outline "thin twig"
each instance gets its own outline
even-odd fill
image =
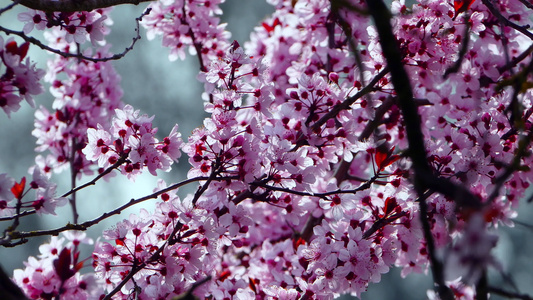
[[[137,41],[141,39],[140,32],[140,26],[139,22],[141,21],[143,17],[149,14],[152,8],[147,8],[140,17],[136,18],[136,27],[135,32],[138,34],[133,38],[132,42],[123,52],[115,54],[109,57],[89,57],[78,53],[74,54],[65,52],[57,49],[52,48],[44,44],[39,40],[33,37],[27,36],[24,32],[12,30],[4,27],[0,25],[0,31],[2,31],[9,35],[12,34],[20,37],[26,41],[42,49],[59,55],[66,58],[75,58],[88,61],[95,62],[103,62],[113,60],[117,60],[123,58],[126,54],[132,50]]]
[[[385,67],[374,77],[370,83],[354,95],[346,99],[342,102],[336,105],[332,108],[317,121],[311,126],[311,131],[317,130],[323,125],[330,119],[335,117],[343,110],[349,109],[352,104],[359,99],[365,95],[375,90],[375,86],[389,71],[387,67]],[[291,151],[294,151],[306,143],[305,136],[301,132],[297,139],[296,145],[294,147]]]
[[[530,46],[523,52],[518,56],[516,57],[511,61],[505,65],[498,68],[498,70],[500,73],[500,74],[506,71],[511,69],[516,66],[523,60],[527,57],[532,53],[533,53],[533,44]]]
[[[6,246],[10,245],[11,240],[16,239],[25,239],[31,237],[51,235],[56,236],[62,232],[72,230],[79,230],[83,231],[114,215],[120,214],[125,209],[137,204],[151,199],[155,199],[160,195],[176,189],[180,187],[194,182],[207,180],[211,177],[199,176],[177,183],[166,188],[143,197],[131,200],[123,205],[109,212],[107,212],[96,218],[79,224],[73,224],[69,223],[64,226],[55,229],[34,231],[25,232],[11,231],[7,233],[7,237],[0,239],[0,245]],[[226,180],[236,179],[236,177],[219,177],[217,178],[211,178],[211,180],[223,181]]]
[[[67,197],[76,192],[82,189],[92,185],[95,185],[97,181],[105,176],[122,165],[123,163],[127,161],[128,154],[124,154],[123,156],[119,157],[119,159],[113,165],[109,167],[90,181],[80,186],[73,188],[69,191],[62,195],[61,197]]]
[[[14,2],[9,5],[1,9],[0,10],[0,15],[1,15],[5,12],[12,9],[14,7],[18,4],[18,1],[12,1]]]
[[[516,293],[504,290],[498,287],[490,286],[488,286],[488,291],[492,293],[506,297],[512,299],[532,300],[533,300],[533,297],[529,296],[530,295],[524,294]]]
[[[458,57],[455,63],[446,70],[443,76],[445,80],[450,74],[458,72],[462,64],[464,57],[466,54],[468,49],[468,45],[470,40],[470,28],[471,26],[469,21],[470,15],[467,13],[465,13],[464,16],[465,29],[463,34],[463,38],[461,43],[461,47],[458,54]]]
[[[522,3],[527,7],[530,9],[533,9],[533,3],[531,1],[525,0],[518,0]]]
[[[371,187],[372,183],[374,183],[379,177],[379,172],[363,184],[358,187],[354,189],[346,190],[338,189],[334,191],[319,193],[297,191],[293,189],[286,188],[273,186],[264,184],[257,184],[257,186],[261,187],[268,190],[283,192],[287,193],[301,196],[314,197],[325,199],[327,199],[328,196],[342,194],[356,194],[356,193],[367,189]],[[254,185],[254,183],[251,184]]]

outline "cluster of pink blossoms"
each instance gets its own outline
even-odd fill
[[[31,299],[55,299],[60,296],[60,299],[76,300],[79,299],[98,299],[102,292],[102,284],[99,279],[92,274],[81,275],[78,271],[84,266],[86,260],[81,258],[78,248],[81,244],[93,244],[93,240],[87,237],[85,233],[72,231],[64,233],[62,238],[52,237],[49,243],[42,244],[39,248],[40,254],[37,258],[30,256],[28,260],[25,264],[26,268],[23,270],[19,269],[14,271],[14,280],[24,291]],[[68,242],[65,245],[65,238]]]
[[[111,129],[109,131],[99,124],[96,129],[90,127],[87,131],[88,139],[87,144],[82,151],[87,159],[93,161],[98,161],[98,166],[105,169],[113,165],[122,160],[127,158],[127,162],[121,166],[121,172],[131,178],[140,173],[143,167],[147,167],[150,173],[155,176],[157,170],[169,171],[172,163],[177,160],[181,155],[180,148],[182,143],[181,135],[178,131],[178,126],[175,125],[169,136],[164,138],[161,142],[156,139],[157,128],[152,128],[152,118],[145,115],[140,115],[139,110],[135,111],[130,105],[126,105],[123,109],[116,109],[116,115],[112,121]]]
[[[50,176],[34,165],[30,170],[33,178],[26,188],[26,178],[24,177],[18,183],[6,174],[0,174],[0,216],[12,216],[26,210],[33,210],[38,214],[55,214],[56,207],[65,205],[68,199],[56,196],[56,191],[57,185],[50,181]],[[23,199],[30,190],[35,190],[35,197],[31,200]]]
[[[93,72],[91,77],[73,76],[53,86],[56,114],[40,113],[36,131],[43,149],[51,149],[56,131],[79,145],[53,152],[73,165],[79,163],[65,154],[76,152],[83,161],[97,161],[101,170],[119,164],[121,173],[131,178],[145,167],[155,176],[158,169],[167,170],[183,151],[190,161],[189,181],[200,181],[197,192],[180,199],[170,185],[160,182],[153,195],[159,197],[153,212],[143,210],[104,232],[105,241],[97,242],[92,256],[95,273],[102,285],[84,285],[84,298],[96,299],[105,292],[119,299],[165,299],[192,291],[196,296],[217,299],[330,299],[345,292],[359,296],[393,266],[402,268],[402,277],[413,272],[427,272],[431,248],[419,217],[426,216],[432,241],[441,257],[448,286],[458,299],[474,299],[476,284],[488,267],[498,266],[491,252],[498,240],[494,232],[500,224],[511,225],[518,202],[531,183],[533,156],[521,155],[524,139],[530,135],[533,93],[530,88],[514,89],[521,68],[531,60],[526,49],[533,43],[528,35],[499,23],[503,16],[524,27],[529,19],[528,8],[518,0],[505,0],[490,8],[478,0],[461,9],[448,2],[425,0],[408,7],[403,0],[392,1],[392,23],[421,119],[428,161],[435,175],[467,188],[481,204],[477,211],[459,206],[460,200],[429,191],[422,195],[416,194],[412,181],[413,174],[408,154],[407,130],[381,48],[378,33],[367,15],[364,1],[353,0],[334,8],[327,0],[270,0],[276,11],[254,30],[248,43],[229,42],[223,25],[219,25],[220,1],[175,1],[151,3],[153,13],[144,20],[149,36],[163,35],[163,44],[170,48],[170,59],[183,58],[185,46],[197,54],[202,68],[198,79],[205,84],[204,108],[211,115],[183,144],[176,126],[168,137],[158,141],[150,118],[127,105],[110,113],[115,106],[106,102],[119,92],[110,93],[98,64],[72,62],[73,66]],[[64,253],[67,268],[48,263],[41,273],[59,276],[53,288],[42,284],[44,277],[31,277],[16,271],[16,281],[34,298],[67,293],[63,289],[78,271]],[[107,111],[93,114],[106,117],[91,125],[80,122],[102,107]],[[3,190],[17,184],[4,178],[0,196],[12,197]],[[89,174],[90,163],[83,163],[77,169]],[[420,196],[427,202],[427,211],[420,211]],[[80,280],[72,280],[73,291],[80,291]],[[22,273],[29,274],[38,268],[28,265]],[[70,137],[64,127],[80,134]],[[494,15],[491,8],[497,8],[501,16]],[[45,266],[46,255],[39,261]]]
[[[9,117],[12,112],[16,112],[20,107],[20,102],[25,99],[33,108],[34,104],[33,96],[37,95],[43,92],[43,88],[39,81],[44,77],[44,71],[35,67],[26,56],[29,48],[29,43],[24,43],[19,46],[12,38],[6,41],[0,36],[0,58],[2,68],[0,68],[0,107]]]
[[[165,0],[155,2],[150,5],[151,13],[143,19],[143,26],[148,29],[148,39],[153,39],[160,34],[163,38],[163,46],[170,48],[169,59],[172,61],[178,58],[185,59],[187,48],[190,53],[198,55],[200,59],[211,60],[224,55],[227,46],[227,40],[230,36],[229,32],[225,31],[225,24],[220,24],[219,19],[216,15],[222,15],[222,10],[218,7],[223,0]]]
[[[53,28],[53,30],[59,32],[67,45],[73,43],[82,44],[90,40],[93,45],[103,41],[105,36],[110,30],[105,26],[111,23],[108,17],[109,9],[99,9],[89,12],[85,11],[81,12],[61,12],[47,13],[42,11],[32,10],[18,14],[18,20],[25,23],[23,30],[24,34],[28,34],[35,29],[40,30],[44,30],[48,28]],[[70,49],[64,49],[68,54]]]
[[[110,62],[104,62],[78,61],[77,57],[69,58],[60,56],[48,61],[48,71],[44,79],[51,84],[50,92],[54,98],[51,111],[41,105],[35,114],[35,128],[32,133],[37,139],[37,152],[49,152],[45,157],[38,155],[36,162],[43,170],[60,172],[70,167],[77,175],[92,174],[91,163],[82,152],[87,142],[87,129],[94,128],[99,124],[108,129],[114,110],[123,106],[121,99],[123,93],[120,87],[120,78]],[[103,37],[109,30],[101,21],[109,20],[105,14],[109,10],[101,10],[98,12],[88,12],[72,14],[63,14],[48,16],[49,20],[45,19],[42,12],[32,11],[19,15],[19,19],[27,22],[24,31],[29,31],[35,27],[42,30],[45,26],[43,23],[55,26],[44,34],[50,46],[68,53],[76,53],[83,43],[89,40],[98,41],[104,44]],[[97,58],[109,57],[109,45],[103,45],[94,50],[90,49],[85,50],[83,54]],[[55,23],[49,18],[56,18],[60,20]],[[67,29],[73,26],[72,30]]]

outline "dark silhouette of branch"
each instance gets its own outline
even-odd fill
[[[119,284],[109,293],[101,300],[110,300],[112,296],[119,292],[122,288],[129,280],[133,278],[133,276],[143,269],[150,263],[158,259],[163,251],[167,245],[168,242],[164,242],[166,243],[161,246],[153,253],[151,257],[144,262],[140,264],[135,264],[133,265],[131,270]]]
[[[489,295],[488,286],[487,271],[485,268],[482,273],[480,278],[476,284],[475,286],[476,294],[476,300],[488,300]]]
[[[529,0],[530,1],[526,0],[518,0],[522,3],[527,7],[530,9],[533,9],[533,3]]]
[[[205,283],[211,280],[212,279],[211,276],[208,276],[196,282],[190,287],[188,291],[180,295],[173,298],[171,299],[174,300],[191,300],[198,299],[193,294],[194,290]]]
[[[111,211],[104,213],[100,217],[78,224],[73,224],[69,223],[64,226],[55,229],[24,232],[12,231],[8,231],[3,238],[0,239],[0,245],[8,247],[15,244],[10,241],[18,239],[26,241],[27,238],[31,237],[51,235],[56,236],[62,232],[72,230],[79,230],[84,231],[113,215],[117,215],[127,208],[150,199],[155,199],[160,195],[191,183],[199,181],[215,180],[219,181],[237,179],[236,177],[222,177],[212,178],[203,176],[199,176],[174,184],[166,188],[141,198],[133,199],[121,206]]]
[[[428,163],[424,143],[424,138],[421,128],[421,122],[413,96],[411,84],[403,65],[403,58],[398,43],[391,26],[391,14],[382,0],[367,0],[366,2],[371,16],[374,21],[379,37],[382,50],[391,74],[391,80],[397,95],[398,102],[406,129],[409,147],[408,153],[413,165],[415,189],[419,195],[420,215],[433,276],[437,291],[442,300],[454,300],[453,292],[445,285],[443,263],[436,258],[435,247],[427,215],[428,207],[424,195],[427,189],[438,191],[446,195],[453,194],[452,198],[459,204],[467,203],[480,205],[478,200],[466,189],[436,176]]]
[[[21,212],[17,215],[17,214],[12,216],[4,217],[0,218],[0,222],[3,221],[13,220],[14,219],[18,217],[23,217],[29,215],[35,214],[36,213],[35,209],[30,209],[32,210],[29,210]]]
[[[71,150],[70,160],[69,163],[70,165],[71,189],[74,189],[76,186],[76,178],[78,174],[78,171],[76,167],[74,162],[76,157],[76,148],[77,147],[73,146]],[[70,198],[69,200],[71,207],[73,215],[73,223],[77,223],[78,221],[79,215],[77,209],[76,197],[76,193],[72,193]],[[76,144],[76,138],[73,138],[72,143],[72,145],[77,145]]]
[[[512,299],[533,300],[533,297],[530,296],[526,294],[522,294],[508,291],[501,289],[502,288],[492,286],[488,286],[488,291],[492,293],[506,297],[510,299]]]
[[[494,179],[493,184],[493,190],[487,198],[487,203],[490,203],[496,199],[499,195],[499,191],[506,181],[514,172],[518,171],[522,168],[521,163],[522,158],[528,155],[529,151],[529,146],[533,137],[533,131],[530,131],[528,135],[521,138],[518,143],[518,147],[512,161],[510,165],[505,166],[504,170],[499,176]]]
[[[450,74],[458,72],[462,64],[464,57],[466,54],[468,49],[468,45],[470,40],[470,26],[471,26],[469,21],[470,15],[466,12],[464,16],[465,29],[463,34],[463,38],[461,43],[461,47],[458,54],[458,58],[455,63],[446,70],[443,76],[445,80]]]
[[[332,108],[310,127],[312,131],[319,129],[323,125],[330,119],[335,117],[343,110],[349,109],[352,104],[359,99],[372,91],[376,90],[375,86],[389,71],[387,67],[384,67],[372,80],[372,81],[357,93],[355,95],[348,98],[342,102],[336,105]],[[297,139],[296,145],[294,147],[291,151],[294,151],[305,144],[306,140],[301,132]]]
[[[365,95],[375,90],[375,86],[385,75],[389,73],[389,68],[385,67],[362,89],[359,92],[343,101],[343,102],[336,105],[327,113],[321,117],[318,121],[313,124],[312,130],[316,130],[326,123],[330,119],[336,117],[339,112],[343,110],[349,109],[352,104],[359,99]]]
[[[84,1],[76,0],[19,0],[18,3],[26,7],[47,12],[68,12],[85,11],[89,11],[97,9],[115,6],[123,4],[132,4],[137,5],[142,2],[149,2],[154,0],[82,0]]]
[[[375,182],[379,176],[379,172],[367,181],[355,189],[345,190],[340,189],[333,191],[321,193],[317,193],[298,191],[292,189],[280,187],[272,186],[264,184],[257,184],[257,186],[261,187],[268,190],[274,191],[278,191],[296,195],[303,196],[312,197],[316,197],[324,199],[327,199],[328,196],[342,194],[356,194],[356,193],[367,189],[371,187],[371,184]]]
[[[507,64],[498,68],[498,70],[501,74],[502,73],[506,71],[509,70],[517,65],[523,60],[527,57],[532,53],[533,53],[533,45],[527,48],[527,49],[514,59]]]
[[[12,30],[2,26],[0,26],[0,31],[2,31],[9,35],[11,34],[18,36],[24,40],[42,49],[59,55],[66,58],[76,58],[80,60],[84,60],[94,62],[103,62],[113,60],[117,60],[123,58],[126,54],[132,50],[137,41],[141,39],[140,32],[140,26],[139,22],[141,21],[143,17],[149,14],[152,8],[147,8],[136,20],[136,30],[135,28],[136,35],[133,39],[131,45],[125,48],[123,52],[115,54],[111,56],[107,57],[89,57],[84,55],[80,53],[70,53],[66,52],[56,49],[50,47],[46,45],[39,40],[33,37],[27,36],[24,32]]]
[[[5,12],[11,9],[18,4],[18,1],[12,1],[14,2],[9,5],[1,9],[0,10],[0,15],[1,15]]]
[[[363,239],[367,239],[369,238],[376,232],[387,225],[402,217],[407,216],[407,212],[399,212],[387,217],[381,218],[375,221],[372,226],[363,233],[362,237]]]
[[[328,48],[330,49],[334,49],[336,44],[335,39],[335,26],[336,12],[332,10],[328,15],[325,26],[328,34]],[[331,61],[331,56],[328,52],[327,56],[327,60],[325,68],[325,70],[328,74],[332,72],[333,71],[333,67]]]
[[[313,228],[318,225],[320,225],[323,219],[324,219],[324,215],[318,216],[320,217],[315,217],[311,215],[306,222],[303,229],[302,230],[300,236],[302,239],[308,243],[313,235]]]
[[[0,293],[1,299],[6,300],[26,300],[28,299],[24,294],[22,290],[13,282],[1,267],[0,268]]]
[[[115,169],[116,169],[125,162],[127,161],[127,159],[128,155],[126,154],[122,156],[116,162],[94,178],[90,181],[80,186],[73,188],[69,191],[62,195],[62,197],[67,197],[72,194],[76,193],[78,191],[91,185],[95,185],[97,181],[113,171]]]
[[[131,270],[123,280],[108,294],[102,300],[109,300],[114,295],[137,273],[143,269],[152,262],[156,261],[160,258],[163,251],[167,246],[180,242],[180,235],[176,236],[183,227],[182,223],[178,221],[174,226],[172,233],[168,237],[166,241],[154,252],[148,260],[140,264],[134,263]],[[141,200],[143,201],[147,199],[155,198],[159,195],[194,181],[206,181],[198,190],[192,201],[194,207],[196,207],[196,200],[202,195],[213,180],[221,180],[238,179],[235,177],[214,178],[218,172],[217,170],[220,165],[220,160],[218,157],[212,168],[212,174],[208,177],[200,177],[192,178],[166,188],[153,194],[137,200],[132,200],[129,202]],[[211,279],[208,275],[208,278],[200,280],[197,285],[193,285],[189,291],[184,296],[188,295],[192,297],[192,291],[200,285]],[[137,202],[130,205],[133,205],[139,202]],[[185,299],[190,299],[186,297]]]
[[[95,185],[97,181],[114,170],[127,161],[127,154],[118,159],[116,163],[109,167],[90,181],[80,186],[72,188],[71,190],[63,194],[61,197],[67,197],[74,194],[78,191],[87,187],[91,185]],[[29,215],[37,213],[35,209],[24,211],[16,214],[12,216],[0,218],[0,221],[6,221]],[[75,220],[74,223],[78,223]]]
[[[533,33],[528,30],[529,29],[529,25],[525,26],[521,26],[511,21],[503,16],[494,6],[490,0],[482,0],[483,3],[496,18],[504,25],[512,28],[520,32],[528,37],[533,40]]]

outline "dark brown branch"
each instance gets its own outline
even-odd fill
[[[182,9],[183,18],[182,16],[181,21],[181,22],[189,27],[188,35],[189,35],[192,41],[192,43],[196,51],[196,55],[198,58],[200,69],[203,72],[207,72],[207,69],[204,63],[202,53],[202,44],[198,43],[194,32],[186,19],[186,16],[188,16],[187,12],[185,8],[185,4],[183,4]],[[212,95],[210,95],[211,99]]]
[[[312,125],[312,130],[316,130],[326,123],[330,119],[336,117],[339,112],[343,110],[349,109],[352,104],[359,99],[365,95],[375,90],[375,85],[389,72],[389,68],[386,67],[374,77],[370,83],[357,93],[355,95],[348,98],[341,103],[334,106],[329,112],[324,115],[316,122]]]
[[[220,156],[216,157],[216,161],[212,164],[211,169],[212,170],[210,175],[207,179],[205,183],[198,189],[193,198],[192,203],[195,206],[198,200],[202,194],[206,191],[210,184],[213,180],[217,179],[218,171],[219,166],[220,168]]]
[[[119,5],[124,4],[132,4],[137,5],[142,2],[149,2],[154,0],[19,0],[18,3],[26,7],[47,12],[66,12],[87,11],[91,11],[96,9],[110,7]]]
[[[1,15],[5,12],[11,9],[18,4],[18,1],[12,1],[14,2],[9,5],[1,9],[0,10],[0,15]]]
[[[373,119],[367,123],[360,136],[358,140],[360,141],[364,141],[370,138],[371,135],[378,126],[382,123],[382,119],[386,112],[388,112],[395,102],[395,97],[387,97],[378,108],[376,108]]]
[[[80,186],[73,188],[69,191],[63,194],[61,197],[67,197],[75,193],[80,190],[92,185],[95,185],[97,181],[117,168],[124,163],[127,159],[127,155],[119,158],[117,162],[105,170],[90,181]],[[12,220],[16,218],[25,216],[30,215],[36,213],[35,209],[24,211],[12,216],[0,218],[0,221]],[[77,223],[76,221],[73,223]]]
[[[105,296],[102,300],[110,300],[112,296],[119,292],[122,288],[129,280],[133,278],[133,276],[141,270],[145,268],[150,262],[154,261],[158,258],[165,248],[167,244],[168,243],[164,242],[166,243],[159,247],[149,259],[139,265],[133,265],[131,270],[126,276],[110,293]]]
[[[313,235],[313,228],[321,223],[324,218],[324,214],[319,217],[315,217],[312,215],[310,215],[309,218],[304,226],[303,230],[301,232],[300,237],[305,241],[308,243],[310,242],[311,238]]]
[[[370,228],[363,233],[362,237],[363,239],[367,239],[373,235],[376,232],[387,225],[402,217],[407,215],[407,213],[405,212],[401,212],[399,213],[393,214],[392,216],[386,217],[376,220]]]
[[[488,300],[489,295],[488,286],[487,269],[483,270],[482,274],[475,286],[476,292],[476,300]]]
[[[158,260],[165,247],[173,245],[181,240],[180,237],[179,232],[183,227],[183,223],[178,221],[174,226],[172,233],[168,237],[166,241],[151,255],[149,259],[139,265],[133,263],[132,269],[124,279],[108,294],[102,300],[108,300],[119,291],[130,280],[132,280],[134,275],[146,267],[150,263]],[[205,182],[201,189],[198,190],[193,199],[193,205],[195,206],[196,201],[207,188],[212,180],[221,180],[236,179],[235,177],[227,178],[215,178],[217,171],[215,170],[219,167],[220,161],[218,157],[216,161],[212,164],[212,174],[208,177],[200,177],[207,182]],[[179,295],[185,297],[180,299],[188,299],[189,296],[194,298],[192,294],[195,289],[202,284],[210,280],[210,275],[208,277],[198,281],[197,283],[193,284],[186,294],[182,295]],[[192,182],[196,178],[192,178],[181,183],[174,185],[153,194],[160,194],[175,189],[179,186]]]
[[[72,194],[76,193],[78,191],[91,185],[95,185],[97,181],[114,170],[115,169],[116,169],[125,162],[126,162],[127,158],[127,154],[119,158],[113,165],[109,167],[90,181],[80,186],[73,188],[69,191],[62,195],[62,197],[67,197]]]
[[[514,67],[523,60],[527,57],[532,53],[533,53],[533,45],[531,45],[531,46],[514,59],[507,64],[498,68],[498,70],[500,73],[500,74]]]
[[[316,122],[311,126],[311,130],[314,131],[318,129],[328,121],[329,119],[334,118],[343,110],[349,109],[352,104],[356,101],[362,97],[375,90],[375,85],[388,73],[388,69],[389,68],[385,67],[374,77],[370,83],[353,96],[346,99],[342,102],[336,105],[332,108]],[[294,151],[305,144],[306,142],[304,135],[300,133],[297,139],[296,145],[294,147],[291,151]]]
[[[463,38],[461,43],[461,47],[458,54],[458,57],[455,63],[446,70],[443,76],[445,80],[450,74],[458,72],[462,64],[464,57],[466,54],[468,49],[468,45],[470,40],[470,24],[469,20],[470,16],[467,12],[464,16],[465,29],[463,34]]]
[[[495,179],[493,183],[493,190],[487,199],[487,203],[491,203],[499,196],[499,192],[501,188],[510,176],[521,168],[521,160],[529,154],[529,147],[531,143],[533,136],[533,131],[530,131],[528,135],[524,136],[519,140],[517,148],[511,164],[505,167],[504,171],[497,177]]]
[[[194,290],[205,283],[211,280],[213,278],[210,276],[208,276],[196,282],[190,287],[188,291],[176,297],[172,298],[172,300],[188,300],[197,299],[193,294]]]
[[[529,0],[530,1],[526,0],[518,0],[522,3],[527,7],[530,9],[533,9],[533,3]]]
[[[26,300],[28,299],[24,294],[22,290],[14,283],[4,271],[1,266],[0,268],[0,294],[4,300]]]
[[[376,173],[373,177],[355,189],[345,190],[338,189],[334,191],[321,193],[304,192],[286,188],[267,185],[265,184],[255,184],[258,186],[268,190],[275,191],[283,192],[287,193],[301,196],[314,197],[325,199],[327,199],[328,196],[340,194],[356,194],[356,193],[367,189],[371,187],[372,183],[376,181],[380,174]]]
[[[426,201],[422,196],[427,188],[428,176],[432,182],[434,177],[430,166],[427,161],[427,155],[425,150],[423,134],[421,128],[421,121],[413,98],[413,94],[410,81],[402,63],[403,59],[400,50],[397,39],[393,33],[390,22],[391,18],[391,14],[382,0],[368,0],[366,1],[370,14],[374,21],[379,37],[382,50],[391,74],[391,80],[396,92],[404,123],[406,128],[409,147],[408,153],[412,161],[415,178],[414,179],[414,186],[420,198],[420,217],[422,224],[434,281],[436,285],[437,291],[441,299],[448,300],[454,299],[453,293],[445,284],[443,267],[441,262],[436,258],[434,245],[429,223],[427,216],[428,207]]]
[[[34,209],[30,209],[32,210],[27,210],[20,213],[20,214],[7,217],[4,217],[0,218],[0,222],[3,221],[7,221],[12,220],[18,217],[21,217],[34,214],[36,213],[36,210]]]
[[[111,216],[119,214],[127,208],[150,199],[155,199],[162,194],[176,189],[180,187],[194,182],[207,180],[211,177],[200,176],[200,177],[191,178],[175,184],[156,192],[138,199],[132,199],[127,203],[109,212],[104,213],[98,218],[78,224],[72,224],[70,223],[64,226],[55,229],[24,232],[13,231],[7,232],[7,234],[4,238],[0,239],[0,245],[8,247],[13,244],[9,243],[15,239],[25,239],[31,237],[51,235],[56,236],[62,232],[70,230],[86,230]],[[211,180],[222,180],[237,179],[234,177],[220,177],[215,179],[211,178]]]
[[[103,62],[113,60],[117,60],[123,58],[126,54],[132,50],[137,41],[141,39],[140,32],[140,27],[139,23],[143,17],[149,14],[152,8],[149,8],[144,11],[142,15],[136,18],[136,30],[135,28],[136,35],[133,39],[131,45],[125,48],[123,52],[112,55],[108,57],[91,57],[85,56],[80,53],[69,53],[56,49],[50,47],[44,44],[39,40],[33,37],[27,36],[24,32],[12,30],[4,27],[0,25],[0,31],[2,31],[9,35],[12,34],[18,36],[24,40],[42,49],[61,56],[67,58],[76,58],[80,60],[84,60],[94,62]]]
[[[336,15],[333,11],[328,15],[325,26],[328,34],[328,48],[330,49],[334,49],[335,47],[335,23]],[[326,71],[329,75],[333,70],[333,67],[331,63],[331,57],[329,53],[327,54]]]
[[[488,287],[488,291],[492,293],[506,297],[510,299],[516,299],[529,300],[533,300],[533,297],[529,296],[530,295],[523,294],[507,291],[497,287],[489,286]]]
[[[521,26],[511,21],[503,16],[494,6],[490,1],[491,0],[482,0],[483,3],[496,18],[504,25],[512,28],[520,32],[528,37],[533,40],[533,33],[528,30],[530,26]]]

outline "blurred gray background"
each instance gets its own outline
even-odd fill
[[[162,47],[160,39],[148,42],[141,27],[142,38],[125,58],[114,62],[117,72],[122,76],[123,101],[149,115],[155,115],[154,122],[161,136],[167,135],[177,122],[185,139],[193,129],[201,125],[204,117],[203,104],[200,96],[203,88],[195,79],[198,71],[198,63],[195,57],[190,57],[185,61],[168,62],[168,50]],[[28,176],[27,169],[33,164],[35,140],[31,135],[34,109],[22,102],[22,108],[8,119],[4,113],[0,111],[0,173],[6,173],[18,180],[23,176]],[[101,182],[78,193],[78,203],[82,221],[94,218],[131,199],[150,194],[158,179],[147,173],[133,183],[118,176],[107,182]],[[533,260],[530,255],[533,248],[533,231],[525,226],[518,225],[512,229],[500,229],[500,239],[496,253],[506,271],[511,274],[521,292],[533,294],[532,274]],[[426,299],[426,289],[432,288],[431,276],[422,274],[413,274],[402,280],[399,269],[393,269],[388,274],[384,275],[381,282],[370,286],[360,299]],[[227,0],[223,6],[224,12],[223,21],[228,23],[228,29],[232,34],[232,38],[242,43],[247,40],[250,32],[273,9],[262,0]],[[134,34],[135,18],[141,15],[147,4],[135,5],[123,5],[115,8],[112,15],[114,23],[111,34],[107,39],[113,46],[113,53],[120,52],[129,45]],[[14,248],[0,248],[0,265],[10,273],[14,269],[23,267],[23,262],[29,255],[38,256],[38,246],[49,238],[33,238],[25,245]],[[58,217],[33,218],[23,219],[21,229],[54,228],[63,225],[72,218],[69,206],[59,210]],[[186,178],[189,163],[185,159],[170,172],[158,174],[168,183],[178,182]],[[93,227],[87,233],[96,239],[103,230],[138,210],[137,206],[108,221]],[[23,8],[17,8],[0,16],[0,25],[21,31],[22,25],[16,20],[16,15]],[[31,47],[29,55],[41,68],[45,68],[47,59],[52,57],[36,47]],[[66,173],[55,177],[59,183],[58,194],[69,190],[69,177]],[[525,223],[531,223],[531,205],[525,204],[518,218]],[[53,98],[46,92],[36,99],[37,105],[51,106]],[[502,278],[497,274],[491,274],[490,282],[497,284]],[[87,247],[81,256],[90,256],[91,247]],[[0,8],[9,4],[9,0],[0,0]],[[184,187],[179,193],[183,195],[189,191]],[[39,33],[35,31],[31,34],[40,38]],[[152,204],[147,202],[143,205],[149,208]],[[1,231],[6,224],[0,224]],[[90,179],[82,179],[82,183]],[[490,299],[500,299],[494,296]],[[97,204],[94,199],[99,199]]]

